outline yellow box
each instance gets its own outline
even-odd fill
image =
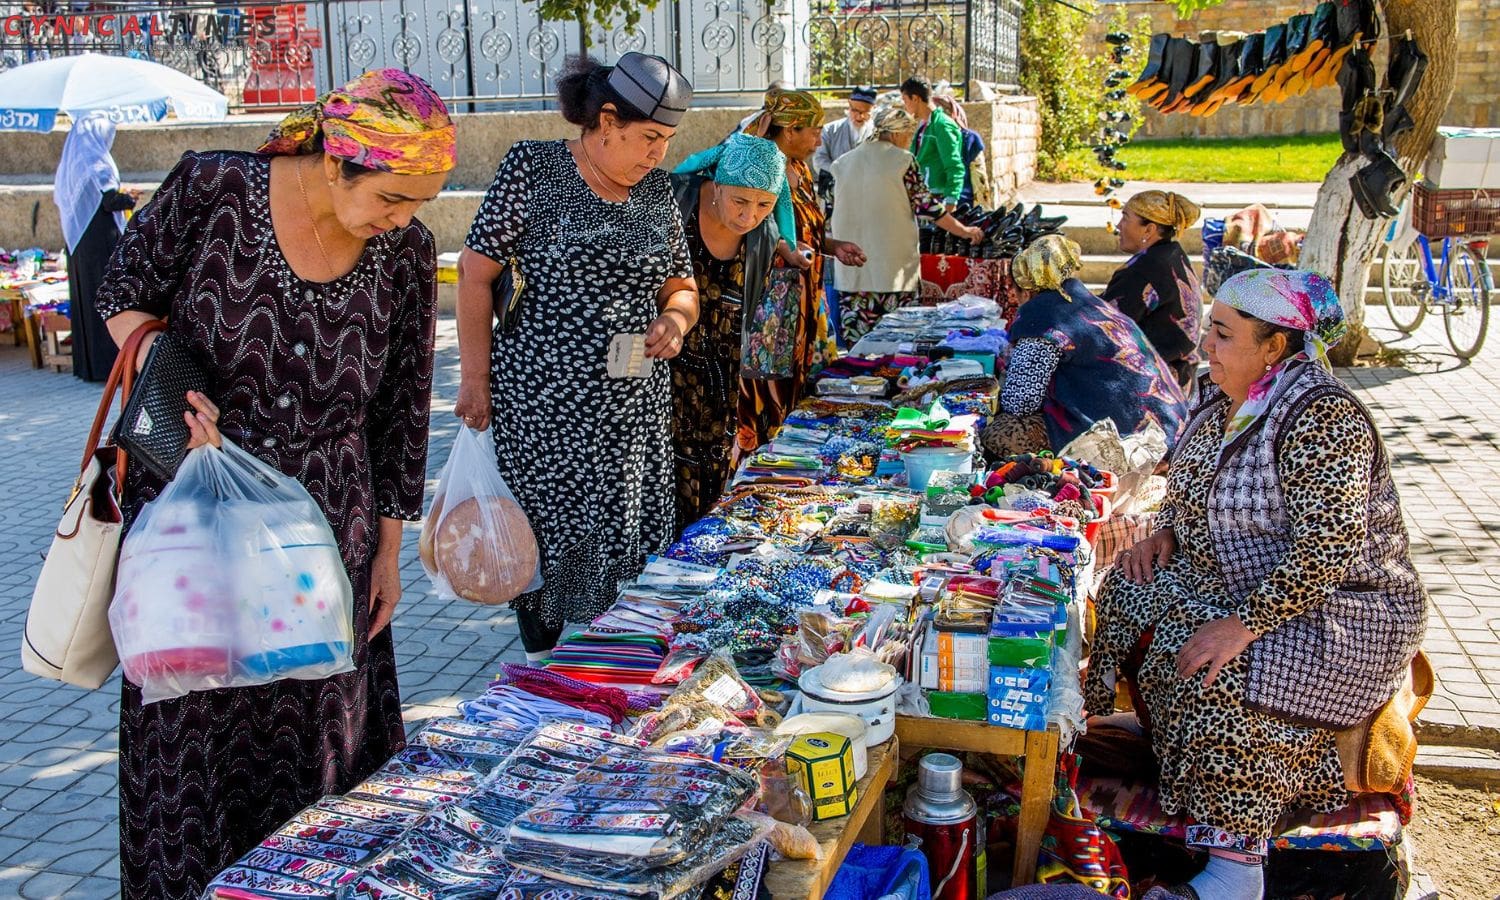
[[[813,819],[820,821],[846,815],[852,810],[857,800],[857,790],[852,748],[847,737],[832,733],[810,733],[800,737],[785,751],[788,772],[797,778],[813,802]]]

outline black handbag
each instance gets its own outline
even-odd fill
[[[506,265],[492,285],[492,300],[495,316],[499,320],[501,334],[512,335],[518,330],[522,311],[522,300],[526,285],[526,280],[515,257],[510,257]]]
[[[170,332],[162,332],[153,343],[113,432],[112,441],[141,463],[153,474],[165,480],[171,480],[184,458],[191,433],[183,415],[191,408],[185,396],[190,391],[207,392],[208,385],[205,371],[193,358],[181,338]]]

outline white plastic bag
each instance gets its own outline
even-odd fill
[[[226,440],[221,450],[203,446],[192,451],[159,497],[145,505],[123,544],[109,620],[126,677],[142,688],[144,702],[149,703],[199,690],[263,684],[282,679],[319,679],[352,670],[353,593],[334,535],[320,508],[299,482],[279,472]]]
[[[439,596],[450,599],[459,598],[487,605],[505,604],[542,586],[539,549],[529,521],[498,471],[493,452],[483,433],[463,426],[456,437],[419,538],[419,556]]]

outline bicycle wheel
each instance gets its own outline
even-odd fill
[[[1451,269],[1453,302],[1444,306],[1444,323],[1448,339],[1456,355],[1465,360],[1473,358],[1481,349],[1485,340],[1489,315],[1488,281],[1483,267],[1488,264],[1465,247],[1457,247]]]
[[[1426,298],[1428,291],[1415,292],[1413,287],[1422,277],[1419,255],[1422,251],[1419,244],[1414,239],[1403,246],[1387,243],[1383,249],[1381,283],[1385,306],[1394,326],[1403,333],[1410,334],[1418,328],[1426,315]]]

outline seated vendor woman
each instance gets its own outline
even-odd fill
[[[1202,314],[1202,289],[1188,258],[1176,237],[1197,222],[1200,208],[1178,194],[1154,190],[1138,193],[1126,203],[1119,227],[1118,241],[1121,251],[1133,254],[1127,263],[1114,273],[1102,296],[1138,324],[1158,353],[1172,369],[1180,385],[1190,389],[1197,377]]]
[[[1082,267],[1077,244],[1059,235],[1048,235],[1031,244],[1013,261],[1012,276],[1025,298],[1009,331],[1012,346],[1002,381],[1000,408],[981,433],[982,446],[990,459],[1028,452],[1059,451],[1101,419],[1112,417],[1122,437],[1134,434],[1153,422],[1161,427],[1171,445],[1188,413],[1184,395],[1172,374],[1137,326],[1120,312],[1095,296],[1073,275]]]
[[[724,142],[685,161],[671,178],[681,211],[699,295],[699,327],[688,333],[681,353],[671,361],[678,529],[701,519],[719,498],[733,467],[737,432],[755,416],[739,383],[744,309],[754,309],[764,296],[779,236],[771,212],[787,191],[785,157],[773,141],[737,132]]]
[[[1097,627],[1085,687],[1087,709],[1096,716],[1114,713],[1116,678],[1126,679],[1160,767],[1160,803],[1165,813],[1187,816],[1187,844],[1210,852],[1207,867],[1184,888],[1153,890],[1152,897],[1261,898],[1266,845],[1281,817],[1294,808],[1331,813],[1349,804],[1334,733],[1360,724],[1392,697],[1409,669],[1426,627],[1427,595],[1414,570],[1387,452],[1366,409],[1328,370],[1325,353],[1346,331],[1338,298],[1326,279],[1304,271],[1254,270],[1232,277],[1218,291],[1205,344],[1211,374],[1201,385],[1204,394],[1171,458],[1167,491],[1155,534],[1122,553],[1097,600]]]

